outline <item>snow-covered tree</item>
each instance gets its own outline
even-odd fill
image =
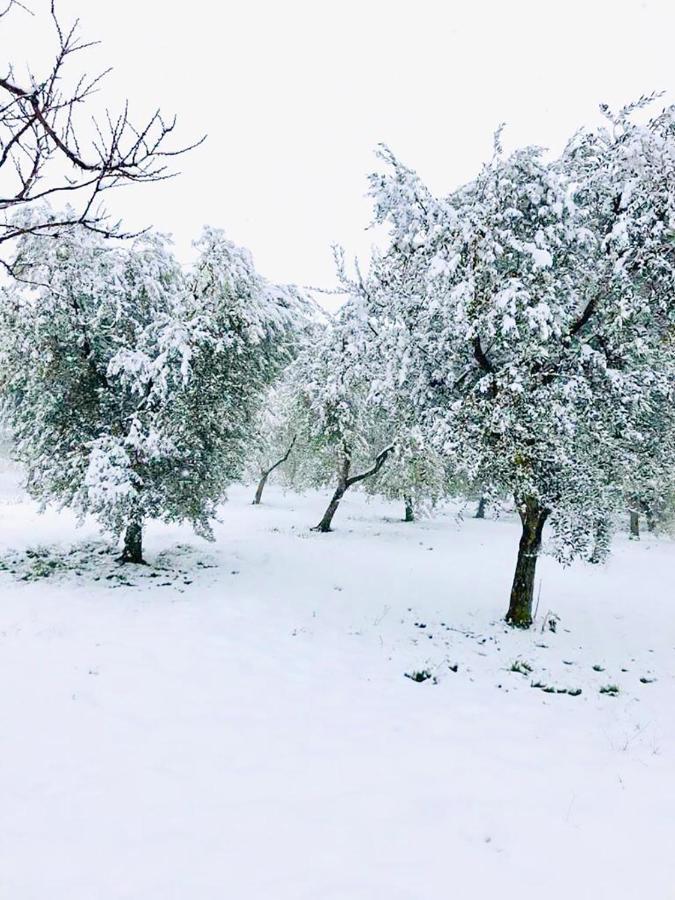
[[[373,371],[378,359],[371,353],[371,344],[365,330],[361,303],[357,300],[346,303],[316,341],[289,367],[288,376],[293,402],[289,410],[290,428],[298,438],[296,461],[293,472],[295,485],[303,487],[335,485],[334,493],[316,531],[330,532],[333,518],[342,498],[348,489],[378,474],[393,451],[394,433],[385,436],[381,421],[382,411],[372,391]]]
[[[394,425],[388,415],[382,414],[382,435],[378,444],[385,445],[395,434],[395,443],[386,463],[374,477],[365,482],[365,489],[369,494],[382,496],[402,503],[405,522],[411,522],[421,515],[429,514],[450,493],[450,479],[443,458],[430,443],[420,427],[409,424]]]
[[[253,505],[260,505],[265,487],[270,477],[288,462],[294,450],[298,438],[292,414],[294,399],[290,393],[292,386],[289,380],[282,377],[279,382],[274,384],[263,398],[254,423],[252,440],[246,465],[246,474],[256,480],[256,489],[253,501]]]
[[[531,624],[535,569],[545,523],[550,524],[552,550],[563,560],[590,552],[600,515],[607,521],[623,502],[623,489],[639,436],[636,424],[647,410],[658,421],[673,402],[673,334],[675,285],[675,110],[669,109],[646,124],[639,121],[642,103],[607,117],[607,128],[576,134],[559,160],[548,161],[540,149],[526,148],[505,159],[497,138],[495,156],[474,181],[445,198],[436,198],[410,169],[382,150],[389,172],[371,178],[377,221],[390,227],[390,244],[376,257],[361,292],[391,368],[388,377],[417,407],[420,422],[453,471],[497,494],[512,493],[523,525],[507,620],[523,628]]]
[[[208,228],[198,243],[199,256],[191,272],[183,273],[162,236],[144,236],[129,247],[114,246],[82,227],[65,228],[49,243],[27,234],[21,241],[14,267],[34,288],[6,290],[0,309],[1,352],[0,367],[4,412],[12,431],[16,454],[26,467],[28,490],[44,504],[53,500],[95,517],[114,535],[125,534],[123,560],[142,561],[142,528],[144,520],[189,521],[203,536],[210,536],[210,522],[228,484],[241,473],[253,417],[262,393],[293,354],[298,322],[305,309],[299,292],[270,285],[256,273],[249,254]]]
[[[270,385],[261,401],[254,421],[244,474],[247,480],[257,482],[252,505],[259,505],[270,476],[274,476],[288,486],[303,487],[309,474],[304,470],[308,467],[296,450],[299,434],[304,428],[302,410],[297,401],[298,386],[293,367],[288,364],[277,379]],[[328,320],[326,312],[309,296],[302,296],[303,311],[295,333],[294,355],[311,354],[315,346],[321,342],[322,334]]]

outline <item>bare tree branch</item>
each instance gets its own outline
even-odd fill
[[[66,27],[57,15],[56,2],[51,0],[50,15],[57,47],[44,77],[36,78],[29,69],[26,79],[18,78],[11,62],[0,78],[0,248],[27,233],[51,233],[69,225],[78,225],[110,237],[126,237],[118,223],[110,221],[101,200],[105,191],[128,184],[161,181],[178,174],[169,167],[169,161],[200,145],[205,137],[187,146],[172,147],[169,142],[175,132],[176,118],[165,119],[158,108],[141,126],[132,122],[127,101],[116,114],[106,109],[100,117],[92,116],[92,99],[110,68],[95,75],[71,72],[71,63],[98,42],[82,40],[78,20]],[[54,221],[49,214],[36,211],[44,200],[68,196],[71,207],[67,217]],[[12,12],[32,14],[20,0],[0,0],[0,24]],[[18,211],[35,210],[32,216],[17,216]]]

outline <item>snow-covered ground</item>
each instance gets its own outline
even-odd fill
[[[513,518],[457,523],[453,511],[431,521],[403,524],[396,506],[348,495],[329,536],[309,532],[325,505],[325,494],[300,497],[269,488],[262,508],[250,506],[251,489],[233,488],[211,545],[182,528],[151,526],[146,540],[150,568],[120,569],[92,524],[78,530],[68,513],[38,514],[10,471],[0,474],[0,683],[0,898],[6,900],[466,900],[476,898],[570,900],[664,900],[675,897],[675,589],[675,546],[667,539],[619,540],[609,565],[562,568],[544,559],[538,623],[530,633],[512,632],[502,624],[519,532]],[[561,617],[556,633],[540,627],[549,610]],[[549,693],[532,685],[580,690],[582,694]],[[420,683],[404,675],[427,670],[432,677]],[[619,686],[618,696],[599,693],[607,685]]]

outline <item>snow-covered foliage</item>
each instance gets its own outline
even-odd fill
[[[297,436],[297,452],[292,466],[286,474],[293,486],[301,488],[336,485],[334,496],[317,530],[328,531],[333,515],[346,489],[380,473],[395,444],[396,424],[385,427],[382,407],[373,385],[379,360],[368,337],[362,301],[357,297],[347,302],[322,333],[288,369],[286,390],[289,398],[287,431]]]
[[[260,402],[252,424],[243,475],[246,481],[257,482],[260,494],[256,493],[255,503],[260,502],[260,496],[268,478],[272,475],[287,486],[304,484],[304,476],[297,473],[303,467],[297,451],[299,432],[302,428],[302,416],[298,415],[297,388],[293,365],[285,366],[279,377],[270,384]],[[322,334],[328,320],[327,314],[311,299],[303,298],[306,307],[298,321],[303,325],[294,331],[293,358],[312,354],[315,346],[321,342]]]
[[[289,412],[293,399],[290,393],[290,383],[283,378],[271,386],[263,397],[253,423],[251,441],[245,467],[245,475],[248,479],[259,479],[263,473],[269,469],[277,459],[283,456],[295,437],[293,422]]]
[[[380,345],[378,354],[390,362],[383,379],[410,398],[429,437],[454,471],[498,494],[512,493],[535,531],[528,555],[536,557],[535,532],[549,519],[554,552],[563,560],[591,550],[598,515],[607,516],[624,503],[624,489],[643,438],[638,424],[646,415],[663,422],[673,405],[675,294],[675,112],[672,108],[643,125],[632,106],[615,115],[607,111],[607,129],[576,134],[560,158],[549,162],[541,150],[529,147],[505,158],[497,137],[494,157],[474,181],[445,198],[438,198],[385,148],[380,152],[389,170],[370,179],[376,220],[390,227],[390,245],[376,259],[360,290]],[[672,430],[662,451],[673,461]]]
[[[628,509],[639,517],[643,517],[649,531],[667,530],[671,527],[675,511],[675,454],[673,447],[675,440],[675,402],[668,407],[657,406],[658,415],[654,415],[652,407],[647,407],[643,416],[636,420],[629,452],[629,463],[626,467],[626,476],[624,485],[626,505]]]
[[[368,467],[375,455],[394,439],[393,429],[385,436],[381,421],[381,410],[372,393],[373,373],[377,360],[371,352],[372,345],[365,332],[360,300],[347,303],[326,327],[316,341],[302,353],[288,370],[288,386],[292,399],[289,408],[290,423],[287,428],[298,435],[299,460],[295,468],[296,487],[317,487],[334,483],[337,472],[342,472],[345,466],[351,471]]]
[[[452,483],[444,459],[431,444],[422,429],[414,424],[402,423],[392,428],[392,421],[387,415],[382,414],[382,436],[379,443],[384,446],[392,433],[396,435],[395,443],[386,463],[374,477],[364,482],[365,490],[372,495],[377,495],[402,502],[407,519],[430,514],[437,505],[450,494]]]
[[[256,273],[250,255],[215,230],[207,229],[197,244],[199,256],[191,272],[183,272],[163,236],[145,235],[129,246],[113,245],[78,227],[63,229],[55,240],[45,241],[26,235],[20,244],[15,268],[31,287],[6,290],[1,309],[2,357],[0,364],[5,413],[13,433],[17,457],[26,465],[28,490],[45,503],[54,500],[72,507],[81,515],[91,513],[114,534],[147,518],[190,521],[201,534],[210,535],[209,523],[228,483],[241,472],[253,416],[262,393],[292,357],[298,331],[310,306],[297,290],[272,286]]]

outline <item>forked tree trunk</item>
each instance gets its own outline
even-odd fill
[[[122,554],[119,562],[126,563],[144,564],[142,552],[142,524],[139,522],[132,522],[127,526],[124,537],[124,546]]]
[[[507,623],[518,628],[529,628],[532,623],[532,612],[537,558],[540,550],[544,525],[550,511],[541,506],[535,498],[527,497],[517,503],[522,525],[522,529],[514,578],[511,592],[510,603],[506,618]]]
[[[475,519],[485,519],[486,501],[484,497],[480,497],[477,509],[475,515]]]
[[[639,515],[637,511],[630,511],[630,540],[640,540]]]
[[[259,505],[261,501],[263,492],[270,474],[287,460],[296,442],[297,436],[294,436],[285,454],[268,469],[263,471],[259,482],[257,488],[253,502],[253,505]]]
[[[388,455],[395,448],[391,444],[377,455],[371,468],[353,476],[349,475],[351,467],[351,454],[348,448],[344,448],[343,460],[337,487],[321,520],[312,530],[324,533],[330,532],[333,518],[346,491],[355,484],[378,473],[384,464]]]
[[[415,520],[414,508],[411,496],[407,496],[404,499],[405,507],[405,511],[404,522],[414,522]]]

